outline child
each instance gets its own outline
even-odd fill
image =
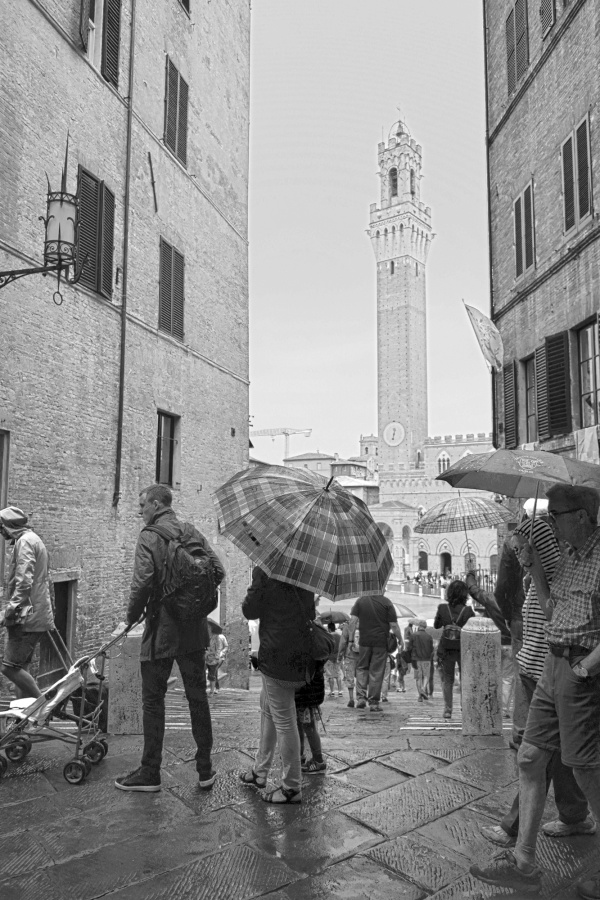
[[[315,662],[315,674],[310,684],[306,684],[295,691],[295,698],[298,730],[300,735],[302,772],[310,775],[323,774],[327,767],[326,763],[323,758],[321,743],[317,728],[317,718],[321,719],[319,709],[324,700],[325,691],[324,666],[323,662]],[[307,761],[304,753],[305,736],[311,749],[312,758]]]
[[[342,685],[343,675],[339,657],[341,636],[333,622],[329,622],[327,626],[328,630],[332,636],[335,643],[334,649],[325,664],[325,676],[327,677],[329,685],[329,697],[334,699],[335,693],[334,689],[337,681],[337,688],[338,696],[342,696]]]
[[[213,696],[219,689],[218,671],[225,660],[228,649],[228,643],[225,637],[222,633],[211,633],[210,643],[206,653],[205,660],[208,670],[209,696]]]

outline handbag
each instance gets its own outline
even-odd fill
[[[307,618],[305,621],[305,627],[307,634],[307,650],[310,657],[313,661],[320,661],[325,662],[335,649],[335,642],[332,635],[322,626],[315,621]],[[298,600],[300,617],[302,617],[301,601],[297,591],[295,591]]]

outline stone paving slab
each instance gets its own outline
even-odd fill
[[[243,900],[269,893],[281,886],[297,879],[298,875],[281,861],[266,857],[248,846],[240,846],[212,856],[128,886],[111,894],[111,900],[185,900]]]
[[[445,766],[444,761],[438,760],[430,755],[414,750],[398,751],[387,756],[378,757],[378,763],[385,765],[412,776],[416,776]]]
[[[0,839],[0,879],[22,874],[51,865],[55,862],[44,846],[31,835],[23,834],[13,835]],[[0,897],[2,895],[0,887]]]
[[[284,805],[268,804],[261,800],[256,789],[249,789],[249,798],[243,806],[236,807],[236,811],[253,821],[258,827],[269,831],[278,830],[299,820],[309,819],[336,809],[342,808],[356,800],[368,796],[367,792],[354,786],[341,784],[334,776],[307,777],[303,780],[302,795],[302,804]]]
[[[438,890],[465,874],[468,867],[466,860],[435,844],[426,841],[417,832],[385,842],[367,851],[366,855],[427,890],[433,892]]]
[[[426,893],[420,888],[408,882],[366,857],[359,856],[329,867],[321,873],[295,883],[270,895],[269,900],[366,900],[371,897],[375,900],[424,900]]]
[[[502,788],[518,779],[518,772],[515,752],[508,750],[493,749],[489,750],[478,751],[445,767],[443,771],[444,776],[454,778],[466,782],[489,792],[495,789]]]
[[[139,767],[140,759],[138,754],[111,755],[110,750],[108,755],[96,765],[92,765],[90,773],[86,776],[85,783],[89,785],[106,781],[109,778],[112,782],[117,776],[125,775]],[[64,778],[63,771],[64,765],[72,759],[74,755],[70,755],[65,758],[62,766],[47,770],[44,775],[55,791],[71,793],[79,787],[68,783]]]
[[[418,829],[412,836],[423,836],[431,843],[435,844],[439,847],[446,848],[454,854],[464,857],[466,868],[472,863],[486,863],[501,850],[486,839],[481,833],[481,827],[496,824],[491,820],[482,814],[467,808],[450,813]]]
[[[213,787],[208,791],[201,790],[198,785],[198,776],[194,763],[186,763],[176,767],[163,769],[162,776],[163,785],[196,813],[200,814],[224,807],[242,804],[247,800],[249,788],[244,786],[238,776],[251,767],[251,758],[238,750],[230,750],[213,756],[213,764],[219,775]]]
[[[373,793],[381,791],[407,780],[407,776],[400,772],[387,767],[382,766],[375,762],[368,762],[362,765],[349,769],[332,777],[344,784],[349,784]]]
[[[296,871],[305,874],[312,874],[380,841],[381,836],[336,811],[332,811],[324,815],[312,817],[309,821],[303,820],[297,821],[284,830],[264,835],[257,833],[252,844],[270,856],[285,859],[286,864]]]
[[[0,779],[0,807],[10,804],[16,803],[20,803],[27,800],[55,794],[55,790],[45,776],[41,773],[35,773],[18,777],[5,779],[5,778]]]
[[[435,773],[422,775],[395,786],[386,791],[348,805],[342,812],[389,837],[404,834],[469,803],[481,796],[483,792],[478,789],[451,779],[444,778]]]

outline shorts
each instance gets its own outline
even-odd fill
[[[332,679],[338,679],[341,681],[343,677],[342,667],[340,663],[328,660],[325,664],[324,668],[324,672],[325,678]]]
[[[600,675],[585,679],[574,674],[568,659],[547,653],[543,671],[532,698],[522,743],[529,743],[543,750],[560,751],[563,764],[573,768],[595,768],[600,766]]]
[[[26,668],[31,661],[36,647],[44,632],[25,632],[22,625],[7,626],[7,635],[5,643],[3,665],[9,667],[18,669],[22,668]]]
[[[355,681],[358,656],[354,657],[348,657],[344,659],[344,676],[347,687],[354,687],[354,681]]]

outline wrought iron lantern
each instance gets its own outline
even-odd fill
[[[80,280],[85,259],[77,261],[77,240],[79,221],[79,197],[66,191],[68,159],[68,136],[60,191],[53,191],[48,180],[47,205],[46,217],[38,217],[45,223],[44,266],[0,272],[0,289],[20,278],[34,274],[46,275],[50,272],[56,272],[58,284],[53,296],[54,302],[60,306],[64,299],[60,291],[61,276],[70,284],[75,284]],[[69,270],[73,266],[73,275],[69,277]]]

